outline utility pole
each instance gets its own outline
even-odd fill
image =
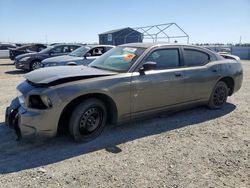
[[[46,46],[48,43],[47,38],[47,34],[45,34],[45,38]]]

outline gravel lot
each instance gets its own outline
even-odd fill
[[[230,98],[224,109],[213,111],[202,107],[156,118],[132,123],[115,127],[108,127],[100,137],[94,141],[86,144],[76,144],[68,136],[61,136],[48,140],[39,140],[16,142],[14,132],[8,128],[4,126],[4,118],[5,108],[16,95],[15,86],[23,80],[23,71],[16,71],[10,60],[0,60],[0,180],[0,187],[103,187],[238,187],[250,187],[250,61],[242,61],[244,69],[244,79],[243,86],[240,91]]]

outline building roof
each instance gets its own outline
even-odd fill
[[[104,32],[104,33],[99,34],[99,35],[108,34],[115,33],[121,31],[125,29],[133,29],[129,27],[125,27],[125,28],[116,29]]]

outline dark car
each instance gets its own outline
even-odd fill
[[[90,63],[94,60],[99,57],[106,52],[111,49],[115,47],[116,46],[106,45],[87,45],[79,48],[67,55],[55,57],[48,58],[42,61],[43,67],[57,66],[68,65],[86,65]]]
[[[243,76],[243,72],[241,64],[238,60],[232,60],[226,59],[218,54],[204,48],[189,45],[169,44],[164,44],[130,43],[113,48],[87,66],[61,66],[39,69],[25,75],[26,80],[17,86],[18,97],[13,100],[11,104],[6,110],[6,125],[15,129],[19,138],[37,135],[55,136],[59,130],[66,130],[73,136],[75,140],[84,142],[89,141],[97,137],[103,130],[106,125],[111,124],[118,124],[138,118],[143,118],[167,111],[180,109],[180,110],[198,105],[206,105],[212,109],[222,108],[226,103],[228,96],[231,96],[241,88]]]
[[[47,46],[43,44],[28,44],[30,45],[25,45],[17,48],[15,49],[11,49],[9,52],[9,56],[11,60],[14,60],[16,56],[27,53],[34,52],[38,52],[46,48],[47,48]]]
[[[17,56],[15,59],[15,62],[14,62],[17,69],[23,69],[21,70],[31,71],[35,69],[41,68],[43,66],[41,62],[45,59],[51,57],[52,57],[69,54],[70,53],[80,47],[81,47],[81,45],[69,44],[60,44],[56,45],[50,46],[43,50],[39,52],[29,53]]]

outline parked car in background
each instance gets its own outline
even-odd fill
[[[0,44],[0,58],[8,58],[9,57],[9,53],[10,49],[12,49],[16,48],[16,46],[12,44]]]
[[[14,60],[16,56],[27,53],[34,52],[38,52],[46,48],[47,48],[47,46],[43,44],[28,44],[30,45],[26,45],[13,49],[12,48],[9,52],[9,56],[11,60]]]
[[[69,65],[86,65],[90,63],[97,58],[102,55],[109,50],[115,47],[116,46],[106,45],[87,45],[79,48],[72,52],[67,55],[60,56],[48,58],[42,61],[42,67],[56,66]]]
[[[241,58],[235,55],[232,55],[230,50],[230,52],[226,51],[215,51],[214,49],[207,47],[205,47],[205,48],[210,50],[216,53],[218,53],[218,54],[226,59],[230,59],[239,61],[240,59]]]
[[[41,62],[45,59],[51,57],[52,57],[69,54],[70,53],[80,47],[81,47],[81,45],[69,44],[60,44],[56,45],[50,46],[43,50],[39,52],[29,53],[17,56],[15,59],[15,62],[14,62],[17,69],[23,69],[21,70],[31,71],[39,68],[43,66]]]
[[[6,122],[5,124],[15,129],[19,138],[34,135],[40,135],[55,136],[59,130],[64,129],[68,131],[76,141],[85,142],[92,140],[99,135],[107,124],[117,124],[139,118],[147,117],[150,115],[161,113],[167,110],[172,110],[181,109],[198,105],[206,105],[211,109],[215,109],[222,108],[226,102],[228,97],[232,95],[240,89],[242,84],[243,74],[241,63],[237,60],[232,60],[226,59],[216,53],[204,48],[189,45],[169,44],[158,44],[130,43],[113,48],[95,60],[87,66],[64,66],[50,67],[36,70],[25,75],[26,81],[22,82],[17,88],[19,96],[13,100],[11,104],[6,110]]]
[[[239,61],[240,59],[241,58],[235,55],[230,54],[226,52],[218,52],[220,55],[226,59],[231,59],[235,60],[235,59]]]

